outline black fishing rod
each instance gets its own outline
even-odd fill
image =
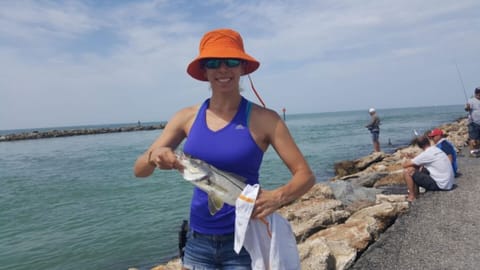
[[[468,102],[468,99],[465,88],[462,77],[457,64],[455,60],[455,64],[456,68],[459,78],[460,81],[463,88],[463,92],[465,97],[466,102]]]

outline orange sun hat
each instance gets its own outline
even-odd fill
[[[204,73],[205,73],[204,69],[201,65],[201,60],[209,58],[231,58],[240,59],[245,61],[244,68],[244,75],[254,72],[261,64],[254,58],[246,53],[245,52],[242,39],[239,33],[230,29],[217,29],[206,33],[201,40],[199,47],[199,55],[187,66],[187,73],[194,78],[201,81],[208,81]]]

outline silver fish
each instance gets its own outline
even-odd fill
[[[201,160],[192,158],[181,152],[177,151],[176,154],[177,158],[184,167],[182,174],[183,178],[199,188],[208,194],[208,206],[210,214],[213,215],[219,211],[223,207],[224,203],[235,206],[236,200],[246,186],[245,179],[240,176],[220,170],[209,164]]]

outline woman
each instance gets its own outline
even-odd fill
[[[185,108],[176,113],[168,123],[160,136],[135,163],[134,172],[137,177],[147,177],[156,169],[183,169],[173,151],[186,139],[183,151],[195,158],[203,160],[222,170],[234,173],[247,179],[247,183],[252,185],[258,183],[259,171],[264,153],[271,144],[292,174],[291,181],[274,190],[261,190],[255,203],[252,218],[260,218],[268,216],[283,205],[297,199],[309,190],[315,182],[314,176],[304,157],[298,148],[285,124],[275,112],[252,103],[241,96],[239,82],[241,76],[254,72],[261,65],[258,61],[244,51],[242,38],[236,31],[229,29],[218,29],[206,33],[200,42],[199,55],[188,66],[187,73],[195,79],[210,82],[212,96],[201,104]],[[191,203],[190,218],[190,231],[187,236],[187,241],[183,263],[184,269],[250,269],[250,255],[243,249],[238,255],[233,251],[234,235],[235,207],[226,205],[212,217],[208,210],[206,193],[195,187]]]

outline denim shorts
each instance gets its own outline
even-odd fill
[[[211,270],[215,269],[232,270],[251,270],[251,258],[247,251],[243,247],[239,255],[234,250],[234,234],[220,235],[213,235],[201,234],[190,230],[187,234],[187,240],[185,248],[185,253],[182,262],[184,268],[192,270]]]
[[[379,139],[379,132],[373,131],[372,133],[371,131],[372,140],[373,142],[377,142]]]
[[[473,122],[472,122],[468,124],[468,129],[469,139],[474,140],[480,140],[480,125],[477,124]]]

